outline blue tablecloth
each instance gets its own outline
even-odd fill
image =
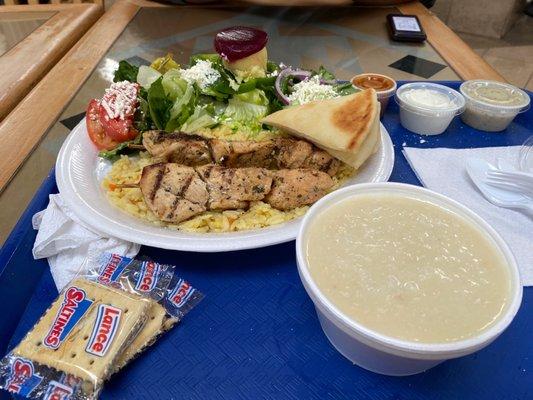
[[[335,351],[322,333],[313,306],[299,280],[295,262],[294,242],[261,249],[217,254],[203,254],[172,251],[143,247],[140,255],[176,265],[181,274],[204,292],[207,297],[184,321],[160,340],[149,350],[111,380],[101,395],[102,399],[323,399],[423,400],[438,399],[533,399],[533,288],[525,288],[523,303],[517,317],[507,331],[490,346],[473,355],[446,362],[422,374],[401,378],[381,376],[354,366]],[[0,355],[12,348],[31,327],[57,295],[46,261],[32,259],[31,252],[35,234],[31,227],[31,215],[46,207],[48,195],[57,192],[53,171],[38,192],[0,252]],[[478,132],[464,125],[457,118],[444,135],[423,138],[427,141],[420,144],[421,137],[405,130],[399,125],[397,104],[390,104],[383,121],[395,144],[396,161],[391,180],[420,185],[401,152],[402,144],[415,147],[451,147],[456,148],[519,145],[532,134],[533,110],[519,115],[506,132],[495,134]],[[453,88],[459,83],[447,82]]]

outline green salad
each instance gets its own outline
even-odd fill
[[[235,132],[244,132],[251,138],[263,129],[269,129],[260,122],[263,117],[284,107],[314,100],[331,98],[356,92],[350,83],[338,83],[332,73],[321,67],[316,71],[297,70],[268,61],[265,72],[243,77],[226,68],[221,56],[217,54],[200,54],[192,56],[188,66],[179,66],[169,54],[153,61],[151,65],[138,67],[122,60],[114,76],[114,82],[128,81],[140,85],[137,96],[138,102],[133,118],[133,126],[139,134],[133,140],[121,143],[114,148],[100,153],[102,157],[111,158],[128,149],[132,143],[140,143],[142,132],[152,129],[192,133],[202,129],[225,125]]]

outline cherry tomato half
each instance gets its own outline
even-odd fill
[[[104,130],[109,137],[118,142],[123,142],[129,140],[131,140],[136,137],[138,133],[133,126],[133,116],[128,116],[123,119],[118,118],[110,119],[108,118],[106,110],[100,106],[99,115],[101,124]]]
[[[86,123],[89,136],[91,140],[96,146],[100,150],[110,150],[116,147],[119,143],[107,135],[100,121],[100,111],[101,107],[99,103],[95,98],[89,103],[86,115]]]

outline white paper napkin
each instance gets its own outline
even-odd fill
[[[419,179],[425,187],[447,196],[465,205],[487,221],[500,234],[510,247],[516,258],[520,271],[523,286],[533,286],[533,219],[520,212],[495,206],[486,200],[470,180],[466,171],[466,160],[471,157],[481,158],[495,165],[498,157],[502,157],[512,163],[516,163],[520,146],[512,146],[510,147],[498,147],[467,149],[456,149],[440,148],[432,149],[404,148],[403,152]]]
[[[110,252],[133,258],[139,251],[140,245],[107,236],[88,227],[77,218],[66,205],[59,194],[51,194],[49,198],[49,204],[47,208],[34,215],[32,219],[33,228],[39,230],[33,248],[34,259],[47,258],[53,278],[58,290],[62,289],[72,278],[84,268],[84,262],[89,254],[95,253]]]

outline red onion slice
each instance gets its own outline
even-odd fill
[[[268,36],[266,32],[252,27],[237,26],[233,27],[227,28],[217,33],[214,40],[215,51],[228,61],[233,62],[249,56],[260,51],[265,47],[268,40]]]
[[[304,80],[312,75],[311,72],[303,70],[293,70],[290,68],[286,68],[280,72],[276,79],[275,84],[276,93],[278,97],[285,105],[289,105],[290,101],[287,95],[283,93],[282,88],[281,90],[281,85],[284,79],[287,79],[292,76],[297,78],[301,80]]]

